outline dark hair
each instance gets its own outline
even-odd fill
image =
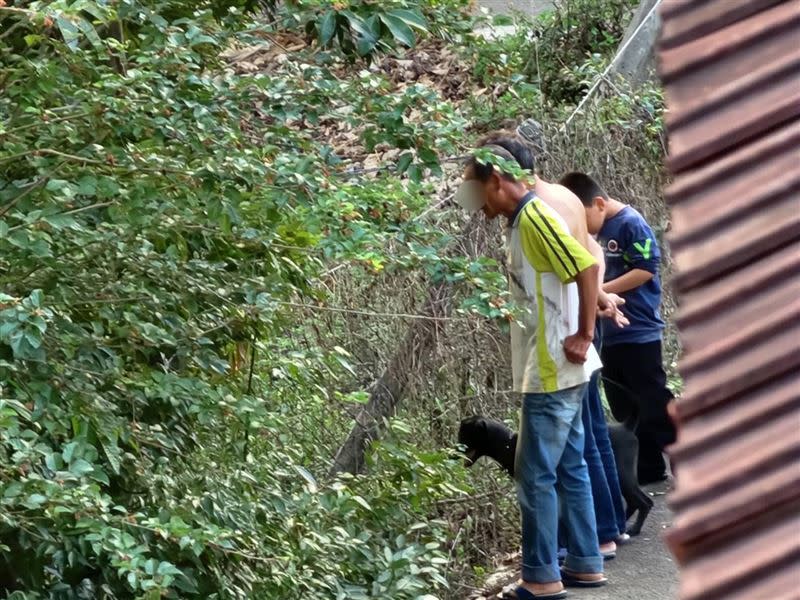
[[[496,133],[481,139],[478,144],[478,149],[488,150],[493,154],[505,160],[515,162],[523,169],[533,172],[534,160],[530,150],[518,136]],[[467,160],[466,166],[471,168],[476,179],[483,183],[489,179],[494,170],[494,165],[481,163],[473,156]],[[501,176],[510,181],[516,181],[515,177],[508,173],[502,172]]]
[[[608,196],[602,187],[591,177],[587,174],[579,172],[572,172],[565,175],[560,179],[559,183],[570,190],[580,199],[584,206],[592,206],[594,198],[599,196],[608,201]]]
[[[502,132],[497,132],[487,136],[479,141],[479,146],[495,145],[502,148],[512,155],[521,168],[529,171],[533,173],[535,169],[535,157],[530,147],[519,135]]]

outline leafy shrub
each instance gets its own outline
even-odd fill
[[[363,0],[348,0],[332,3],[313,0],[299,0],[290,4],[282,14],[282,21],[286,27],[302,29],[323,48],[337,47],[345,54],[352,58],[361,57],[369,61],[376,53],[389,51],[398,45],[408,47],[414,46],[419,35],[428,33],[429,24],[418,2],[406,0],[395,0],[377,5]]]
[[[297,358],[265,344],[293,320],[285,303],[317,293],[308,285],[323,264],[311,251],[321,231],[341,224],[341,207],[329,213],[314,211],[316,195],[334,194],[339,184],[328,172],[330,154],[306,153],[313,140],[288,126],[299,112],[311,120],[352,90],[321,68],[307,67],[308,82],[292,72],[243,79],[226,70],[215,56],[247,22],[227,4],[125,2],[115,6],[89,1],[32,3],[21,9],[0,9],[0,20],[8,46],[0,76],[5,93],[0,100],[0,286],[0,457],[0,589],[49,598],[278,597],[303,589],[333,597],[412,597],[441,587],[441,544],[447,533],[439,524],[410,528],[430,514],[438,497],[455,493],[453,463],[407,450],[408,442],[396,446],[404,460],[376,459],[376,476],[316,485],[306,469],[310,441],[285,429],[303,422],[285,409],[287,399],[305,401],[295,409],[324,412],[319,381],[335,381],[346,368],[338,353],[322,350]],[[273,123],[254,139],[253,106]],[[359,259],[361,247],[331,246],[338,257]],[[345,415],[331,423],[339,434],[349,421]],[[413,142],[402,146],[417,156],[420,150]],[[430,144],[448,140],[430,131]],[[395,216],[368,216],[378,223]]]
[[[369,61],[377,52],[386,52],[398,46],[413,47],[420,36],[430,32],[450,40],[457,33],[465,34],[471,30],[470,0],[393,0],[377,4],[366,0],[347,0],[331,3],[321,3],[316,0],[301,0],[292,4],[292,10],[286,12],[285,22],[295,27],[300,26],[323,47],[338,46],[346,55],[364,57]]]
[[[456,284],[463,311],[498,320],[509,318],[502,273],[492,259],[472,260],[450,245],[462,224],[454,218],[421,219],[441,202],[426,176],[440,173],[440,157],[459,153],[472,115],[417,82],[397,92],[375,71],[345,72],[340,53],[379,52],[409,43],[407,31],[385,15],[406,16],[415,38],[426,30],[464,42],[471,22],[463,1],[338,5],[128,0],[119,3],[56,0],[0,7],[0,41],[6,49],[0,75],[0,468],[0,589],[16,598],[281,598],[300,593],[328,598],[422,598],[447,595],[447,580],[465,573],[463,543],[474,525],[460,503],[470,490],[459,462],[429,447],[453,440],[443,417],[479,387],[468,371],[461,382],[431,364],[437,389],[425,398],[435,419],[409,408],[371,452],[369,474],[318,481],[349,426],[380,364],[356,365],[354,350],[375,351],[363,339],[390,339],[402,327],[328,318],[351,313],[324,303],[342,293],[328,275],[340,266],[363,288],[389,292],[375,301],[388,305],[420,297],[431,282]],[[311,49],[253,76],[239,76],[217,56],[232,46],[252,45],[276,32],[245,13],[271,9],[273,20],[310,27],[317,37],[332,12],[336,28],[328,50]],[[517,85],[490,107],[475,105],[481,127],[518,114],[542,98],[535,82],[511,79],[522,66],[519,53],[511,56],[502,74]],[[348,130],[365,151],[393,152],[374,176],[351,172],[321,130],[332,125]],[[658,130],[658,98],[630,93],[631,102],[654,102],[653,120],[626,101],[609,109],[610,132],[624,136],[633,120]],[[496,532],[499,513],[513,503],[505,493],[496,506],[481,506]],[[420,443],[421,431],[436,426],[431,441]],[[354,322],[368,334],[350,336]],[[364,26],[376,42],[367,46]]]
[[[578,103],[587,89],[584,78],[575,76],[574,68],[585,63],[592,55],[609,61],[621,40],[633,9],[639,3],[633,0],[620,1],[616,0],[562,0],[552,9],[530,19],[520,16],[516,20],[516,31],[511,35],[495,40],[478,42],[475,54],[475,76],[487,85],[494,85],[513,74],[524,76],[528,83],[538,86],[545,101],[550,107]]]

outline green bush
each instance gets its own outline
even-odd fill
[[[308,154],[312,139],[288,125],[299,113],[311,120],[357,89],[308,64],[299,80],[292,71],[244,79],[225,69],[217,56],[247,22],[236,3],[81,2],[32,3],[21,9],[0,8],[6,51],[0,77],[4,91],[0,104],[0,381],[0,589],[51,598],[278,597],[303,589],[331,597],[414,597],[444,585],[440,564],[446,531],[434,523],[421,527],[440,496],[454,492],[452,466],[444,457],[410,453],[398,444],[399,461],[387,450],[375,460],[377,476],[313,485],[305,467],[311,442],[286,433],[295,422],[280,399],[308,399],[294,409],[323,414],[317,381],[336,381],[348,366],[337,352],[322,350],[307,356],[286,356],[271,341],[294,317],[280,307],[299,297],[319,298],[309,283],[323,265],[314,247],[323,232],[341,224],[346,208],[331,203],[331,213],[315,211],[317,197],[335,196],[338,185],[324,148]],[[452,136],[390,137],[374,133],[436,166],[436,150]],[[329,259],[362,260],[370,241],[329,246]],[[253,107],[258,105],[274,124],[253,138]],[[363,220],[376,235],[398,210]],[[344,415],[331,423],[342,436],[348,421]],[[370,117],[380,123],[390,105]],[[280,384],[279,367],[290,384]]]
[[[366,475],[321,479],[381,364],[358,365],[351,353],[365,345],[341,320],[331,320],[325,302],[342,293],[325,278],[342,266],[365,289],[416,278],[405,294],[418,298],[432,282],[456,284],[460,309],[490,319],[508,319],[502,274],[492,259],[471,260],[449,246],[461,224],[420,218],[438,204],[440,190],[425,180],[441,173],[441,157],[460,153],[472,115],[418,82],[396,91],[380,73],[345,67],[345,59],[408,45],[426,31],[463,42],[473,21],[461,0],[342,5],[227,1],[185,2],[58,0],[0,7],[0,283],[0,590],[14,598],[282,598],[298,593],[328,598],[429,598],[446,596],[448,580],[465,572],[463,542],[473,523],[453,511],[470,490],[461,464],[431,446],[450,443],[453,431],[441,426],[433,442],[419,443],[425,419],[411,409],[392,422],[388,437],[372,448]],[[223,52],[277,36],[260,14],[266,9],[269,21],[306,28],[323,41],[258,74],[243,76],[219,58]],[[325,133],[332,124],[346,128],[364,151],[394,152],[374,175],[350,171]],[[534,82],[523,81],[480,119],[509,118],[542,96]],[[620,130],[643,114],[624,103],[608,113]],[[448,387],[427,398],[441,414],[451,409]],[[368,334],[391,339],[400,326],[381,324]],[[505,72],[511,78],[522,65],[515,54]]]
[[[594,56],[596,60],[609,61],[617,49],[634,8],[639,3],[634,0],[564,0],[557,3],[554,9],[545,12],[532,19],[519,15],[515,17],[516,30],[512,35],[489,41],[481,40],[474,46],[475,76],[486,85],[497,85],[515,75],[521,80],[538,87],[543,100],[549,108],[578,103],[588,88],[585,79],[576,74],[575,68]]]

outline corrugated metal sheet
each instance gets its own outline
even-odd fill
[[[674,281],[681,301],[677,319],[685,352],[679,367],[685,383],[684,394],[670,409],[678,427],[678,439],[671,452],[676,466],[676,487],[669,500],[677,515],[665,538],[681,566],[681,599],[686,600],[755,600],[800,598],[800,2],[796,0],[665,0],[660,8],[663,24],[659,65],[668,104],[669,166],[676,178],[666,194],[672,209],[671,245],[677,273]]]

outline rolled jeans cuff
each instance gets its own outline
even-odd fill
[[[572,555],[568,553],[564,563],[564,568],[569,571],[577,573],[602,573],[604,569],[604,563],[602,555],[586,557],[580,557]]]
[[[561,574],[557,563],[550,565],[531,566],[523,563],[521,571],[522,580],[526,582],[537,583],[549,583],[561,580]]]

